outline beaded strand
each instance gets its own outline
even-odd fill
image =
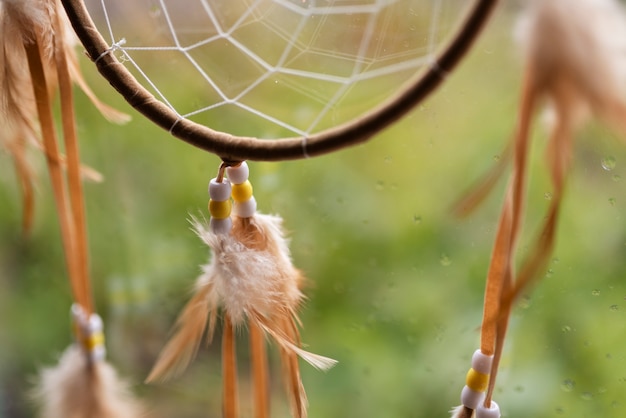
[[[210,180],[208,188],[209,198],[208,208],[210,215],[210,227],[214,234],[228,234],[232,226],[232,221],[230,217],[232,209],[232,205],[230,200],[231,192],[231,185],[228,179],[224,177],[224,169],[222,165],[217,177]]]
[[[253,187],[248,179],[249,175],[249,169],[246,162],[242,162],[239,166],[226,167],[226,173],[232,184],[232,193],[231,193],[234,204],[233,210],[235,215],[242,218],[249,218],[255,214],[257,206],[256,201],[253,195]]]
[[[210,217],[210,227],[214,234],[228,234],[232,227],[231,213],[241,218],[248,218],[254,215],[257,206],[256,201],[253,195],[253,187],[248,179],[249,175],[249,168],[245,161],[236,166],[221,166],[217,177],[210,180],[208,190],[210,199],[208,206]]]
[[[484,403],[485,392],[488,386],[493,356],[483,354],[479,348],[474,353],[472,357],[472,365],[466,376],[466,384],[461,393],[461,401],[464,406],[468,408],[476,411],[476,418],[499,418],[500,414],[499,407],[495,402],[491,402],[491,408],[485,408]]]
[[[103,322],[101,318],[98,314],[94,313],[88,316],[83,308],[77,304],[73,304],[71,310],[74,326],[75,337],[77,342],[84,351],[91,363],[95,363],[104,360],[106,356],[105,340],[103,330]]]

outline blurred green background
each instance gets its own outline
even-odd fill
[[[251,163],[251,176],[260,211],[281,214],[290,233],[293,258],[309,279],[306,291],[308,300],[302,312],[304,341],[310,350],[339,360],[338,366],[323,374],[302,363],[303,378],[309,396],[311,417],[447,417],[450,407],[457,405],[470,359],[478,343],[484,281],[504,183],[499,184],[491,198],[469,219],[454,219],[449,209],[453,201],[495,162],[514,124],[521,67],[511,37],[512,9],[501,8],[474,49],[445,85],[402,121],[367,144],[311,160],[282,163]],[[85,64],[85,74],[100,97],[135,116],[127,126],[112,126],[77,92],[83,161],[103,173],[106,182],[86,185],[91,261],[97,307],[105,321],[109,358],[156,418],[221,416],[219,341],[202,351],[183,377],[163,385],[142,384],[209,252],[189,228],[188,214],[206,213],[206,183],[215,175],[218,159],[172,138],[137,115]],[[495,395],[505,417],[626,417],[626,262],[625,208],[626,148],[615,135],[598,125],[590,125],[577,135],[575,159],[559,228],[557,248],[546,277],[521,300],[514,313]],[[21,203],[11,160],[0,153],[0,418],[34,417],[35,408],[28,395],[40,367],[53,364],[71,340],[68,311],[71,302],[49,182],[40,155],[34,155],[38,169],[36,221],[31,237],[21,236]],[[531,242],[546,209],[550,192],[542,157],[545,134],[539,123],[535,135],[527,219],[521,253]],[[273,417],[288,417],[277,357],[272,356]],[[246,340],[243,332],[239,341],[242,416],[250,416]],[[601,164],[607,157],[616,163],[608,171]]]

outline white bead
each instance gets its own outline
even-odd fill
[[[74,321],[76,323],[82,328],[85,325],[86,321],[86,315],[84,310],[79,304],[75,303],[71,305],[71,314]]]
[[[482,353],[480,349],[474,352],[472,359],[472,368],[478,372],[484,374],[490,374],[492,364],[493,356],[489,356]]]
[[[482,403],[485,395],[483,392],[477,392],[473,390],[467,386],[464,386],[461,395],[461,403],[465,406],[471,409],[477,409],[478,405]]]
[[[500,418],[500,410],[498,405],[496,402],[492,401],[489,409],[485,407],[481,401],[480,405],[476,409],[476,418]]]
[[[220,219],[211,218],[209,222],[211,230],[214,234],[229,234],[232,227],[232,220],[229,216],[228,218]]]
[[[232,184],[239,184],[243,183],[248,180],[249,174],[249,169],[247,164],[244,160],[239,166],[231,167],[226,167],[226,172],[229,179]]]
[[[98,314],[94,313],[92,314],[91,314],[89,318],[88,327],[87,331],[90,333],[101,332],[103,331],[103,322],[101,318]]]
[[[102,361],[104,361],[106,357],[106,349],[104,345],[99,345],[95,347],[89,352],[89,357],[92,362],[94,363]]]
[[[244,202],[235,202],[233,208],[233,213],[237,216],[243,218],[247,218],[253,216],[256,211],[257,204],[254,196],[248,200]]]
[[[208,192],[211,199],[217,201],[225,201],[229,199],[231,194],[231,185],[228,179],[223,179],[223,182],[218,182],[216,178],[212,178],[209,184]]]

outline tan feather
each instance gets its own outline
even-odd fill
[[[235,341],[233,324],[228,314],[224,315],[224,321],[222,343],[222,359],[223,381],[223,418],[237,418],[239,414],[238,398],[237,391],[237,374]]]
[[[178,375],[183,372],[196,355],[206,329],[209,316],[214,317],[217,308],[215,300],[212,296],[213,288],[211,283],[213,279],[204,280],[202,276],[196,287],[196,292],[187,304],[177,320],[175,334],[169,341],[161,353],[155,365],[147,378],[145,382],[153,382],[164,381]],[[212,336],[214,325],[209,327],[209,335]]]
[[[267,355],[266,351],[264,333],[262,329],[258,324],[251,322],[249,325],[250,346],[252,369],[253,391],[254,405],[254,414],[255,418],[269,418],[269,377]]]

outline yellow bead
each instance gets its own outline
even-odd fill
[[[239,184],[232,184],[232,190],[231,195],[233,199],[237,202],[244,202],[248,200],[252,197],[253,193],[253,189],[251,184],[249,180],[247,180],[243,183]]]
[[[104,334],[101,332],[96,332],[84,340],[84,345],[86,350],[89,351],[93,350],[95,347],[104,345]]]
[[[466,385],[471,389],[477,392],[484,392],[487,388],[489,379],[489,375],[478,372],[471,367],[467,374],[466,379]]]
[[[216,201],[211,199],[208,206],[209,212],[211,216],[216,219],[224,219],[230,216],[232,204],[230,200],[222,201]]]

